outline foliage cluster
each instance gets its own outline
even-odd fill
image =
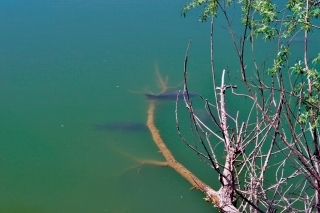
[[[203,133],[206,139],[200,139],[208,142],[211,152],[203,153],[198,150],[197,154],[206,159],[216,158],[213,146],[209,141],[208,134],[213,134],[224,143],[227,156],[224,164],[214,160],[212,167],[216,169],[218,164],[230,173],[217,171],[221,178],[222,188],[229,184],[234,190],[230,196],[239,196],[242,201],[240,205],[232,201],[232,205],[243,212],[274,212],[278,210],[282,212],[320,212],[320,75],[319,71],[320,53],[316,56],[309,56],[309,34],[319,30],[320,0],[288,0],[284,1],[260,0],[192,0],[183,7],[182,13],[185,17],[190,9],[201,7],[200,22],[211,20],[211,37],[214,32],[213,25],[215,18],[220,16],[225,18],[231,41],[238,56],[242,82],[247,90],[246,94],[232,94],[252,100],[253,105],[247,120],[243,122],[238,119],[238,115],[233,120],[236,127],[228,131],[225,116],[229,114],[224,112],[225,108],[224,101],[225,90],[233,87],[223,85],[217,87],[215,81],[217,72],[214,68],[214,59],[212,53],[212,70],[214,91],[219,89],[222,93],[215,92],[215,104],[210,104],[205,100],[207,109],[214,122],[221,131],[221,135],[212,132],[198,120],[192,109],[192,103],[185,101],[190,112],[199,139]],[[270,61],[270,55],[266,55],[267,67],[258,65],[253,57],[251,61],[255,68],[253,75],[248,70],[243,57],[249,57],[253,51],[259,51],[254,48],[254,42],[257,38],[274,45],[275,50]],[[276,162],[278,172],[282,174],[276,175],[276,182],[268,182],[265,175],[267,170],[275,165],[271,165],[272,157],[282,154],[281,162]],[[303,56],[299,59],[291,58],[291,45],[295,38],[302,35],[302,45],[300,50]],[[235,9],[241,11],[241,21],[237,24],[243,24],[242,32],[235,32],[230,16]],[[237,178],[246,169],[247,184],[242,185]],[[249,133],[248,123],[256,110],[255,122],[250,124],[253,133]],[[286,164],[291,166],[295,171],[291,173],[285,172]],[[216,107],[218,119],[213,114],[210,107]],[[250,43],[252,47],[248,52],[245,43]],[[295,185],[288,181],[296,178]],[[267,151],[262,150],[261,146],[268,147]],[[227,175],[234,175],[230,180]],[[262,162],[258,167],[257,161]],[[261,75],[262,71],[268,75]],[[250,75],[256,77],[248,79]],[[272,40],[278,41],[276,45]],[[222,208],[218,207],[220,211],[224,211]],[[232,77],[232,72],[228,75]],[[305,190],[309,192],[300,192]]]

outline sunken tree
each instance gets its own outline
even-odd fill
[[[194,110],[193,103],[189,97],[189,86],[187,81],[188,63],[194,63],[188,60],[189,43],[184,63],[184,99],[185,105],[190,114],[191,130],[194,136],[194,141],[189,141],[180,127],[178,106],[176,112],[178,133],[182,139],[219,177],[220,188],[214,190],[200,183],[198,185],[207,196],[206,200],[212,203],[222,212],[320,212],[320,104],[319,96],[320,88],[320,79],[319,68],[320,54],[309,54],[310,44],[320,46],[319,42],[310,43],[310,34],[318,32],[317,18],[320,14],[320,0],[292,0],[282,1],[260,0],[193,0],[183,8],[183,16],[191,9],[198,7],[202,8],[200,21],[211,21],[210,47],[211,51],[211,68],[214,99],[208,99],[198,94],[202,101],[208,115],[211,119],[211,123],[203,122]],[[215,47],[214,36],[216,30],[226,30],[230,36],[228,41],[234,46],[230,51],[236,52],[236,68],[215,69],[222,62],[215,60],[217,51]],[[235,104],[229,100],[246,102],[247,110],[228,112],[226,105]],[[291,53],[294,42],[302,42],[298,47],[299,55],[293,57]],[[258,40],[263,40],[270,48],[264,52],[258,44]],[[223,19],[225,24],[216,26],[216,18]],[[239,10],[239,18],[235,15]],[[234,26],[241,24],[241,28]]]

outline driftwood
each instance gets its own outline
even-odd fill
[[[162,164],[171,167],[185,179],[195,188],[203,192],[206,196],[205,200],[211,203],[219,208],[221,212],[228,212],[233,213],[239,212],[232,204],[232,196],[230,196],[230,188],[227,183],[229,180],[225,180],[226,185],[218,191],[213,189],[198,178],[190,171],[183,165],[177,161],[171,152],[167,147],[161,137],[160,132],[156,127],[154,120],[154,116],[156,105],[154,100],[150,100],[149,105],[147,123],[147,127],[148,127],[152,135],[153,140],[166,160],[166,162]],[[157,68],[156,71],[158,78],[159,84],[162,89],[161,93],[164,93],[167,88],[168,77],[165,82],[160,75]],[[225,177],[228,179],[229,175],[226,168]],[[225,88],[220,90],[224,93]],[[177,93],[177,98],[179,95]]]
[[[207,197],[206,199],[216,205],[219,205],[219,200],[217,197],[217,192],[212,189],[199,179],[191,172],[174,158],[173,154],[171,152],[167,147],[161,137],[159,131],[156,127],[154,123],[154,117],[155,105],[154,101],[151,101],[149,107],[148,112],[148,116],[147,125],[152,135],[153,139],[155,143],[158,147],[160,151],[165,158],[168,166],[172,168],[183,177],[188,181],[190,182],[193,187],[205,193]]]

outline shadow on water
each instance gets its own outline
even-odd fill
[[[175,92],[162,93],[157,95],[149,94],[145,94],[147,100],[174,100],[174,101],[178,99],[179,100],[183,100],[185,96],[187,95],[182,92],[184,91],[177,92],[179,91],[175,91]],[[189,97],[193,97],[197,95],[193,92],[189,92]]]
[[[132,132],[141,132],[148,131],[148,129],[146,125],[142,123],[126,121],[119,121],[115,122],[111,122],[102,124],[94,124],[93,127],[96,131],[115,131]]]

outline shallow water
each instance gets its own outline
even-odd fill
[[[152,140],[149,131],[130,132],[106,131],[97,131],[93,128],[95,124],[107,124],[121,121],[145,124],[148,105],[143,94],[150,91],[154,93],[159,92],[155,70],[169,76],[170,83],[177,86],[181,81],[183,58],[187,43],[194,30],[199,31],[205,27],[191,19],[187,20],[180,17],[180,9],[184,1],[173,2],[127,1],[83,1],[79,0],[59,1],[4,1],[0,3],[1,24],[0,47],[0,95],[2,102],[0,106],[0,139],[2,147],[0,151],[0,191],[0,212],[168,212],[211,211],[213,207],[203,202],[201,192],[189,191],[191,185],[170,169],[156,166],[143,166],[133,158],[163,160]],[[173,129],[171,137],[178,139]],[[166,113],[172,113],[171,106]]]
[[[37,212],[41,213],[66,212],[201,212],[215,212],[214,208],[209,204],[202,201],[203,195],[197,191],[190,191],[190,184],[169,168],[139,164],[142,159],[163,160],[148,131],[131,132],[107,131],[97,131],[93,128],[95,124],[110,124],[120,122],[146,123],[148,104],[144,93],[158,94],[161,90],[157,83],[157,69],[162,76],[168,76],[169,86],[181,85],[183,72],[183,61],[189,39],[193,39],[190,54],[189,78],[191,88],[210,97],[211,87],[209,52],[209,24],[197,22],[197,12],[191,12],[186,19],[180,16],[181,8],[187,1],[115,1],[91,0],[43,1],[5,0],[0,3],[0,24],[1,28],[0,41],[0,139],[1,143],[0,156],[0,212]],[[174,102],[158,102],[156,112],[156,123],[164,140],[179,160],[214,188],[217,179],[213,172],[202,163],[181,141],[176,132],[174,116]],[[234,66],[226,47],[223,43],[226,31],[216,36],[218,51],[217,57],[221,59],[221,63],[217,65],[217,69]],[[240,104],[228,108],[239,108]],[[181,121],[188,118],[187,114]]]

